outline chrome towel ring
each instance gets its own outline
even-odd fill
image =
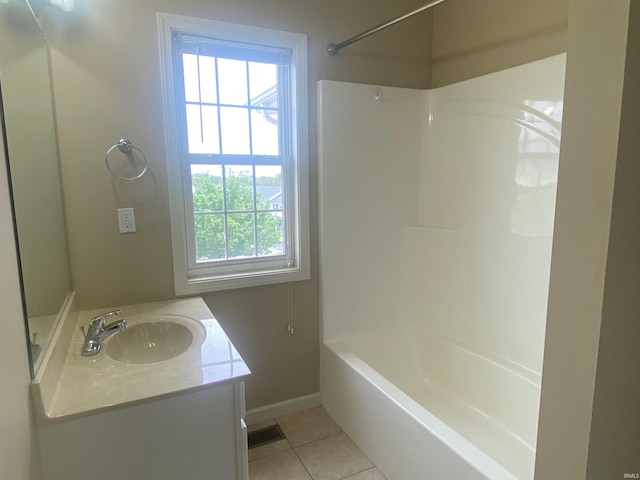
[[[106,153],[105,160],[106,167],[113,176],[119,179],[129,181],[141,178],[148,170],[148,161],[146,156],[142,150],[131,143],[131,141],[126,139],[120,139],[118,143],[112,146]],[[117,174],[111,167],[109,161],[109,155],[116,147],[123,153],[128,156],[132,156],[135,149],[142,157],[143,161],[143,167],[141,171],[134,176],[130,177],[125,177]]]

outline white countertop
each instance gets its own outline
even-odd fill
[[[38,415],[40,424],[55,423],[171,396],[241,381],[252,374],[203,300],[199,296],[183,299],[81,311],[77,315],[77,324],[71,331],[70,344],[50,401],[36,402],[43,411]],[[84,337],[78,327],[87,327],[92,318],[102,313],[120,308],[121,315],[110,319],[127,318],[128,327],[141,322],[153,315],[174,316],[183,321],[193,321],[194,341],[183,354],[171,359],[147,364],[130,364],[119,362],[111,358],[103,351],[94,356],[80,356]],[[34,391],[38,393],[37,377]],[[104,342],[103,350],[108,343],[112,337]]]

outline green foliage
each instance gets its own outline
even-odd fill
[[[282,231],[279,227],[281,221],[278,215],[268,212],[253,213],[253,178],[249,175],[239,173],[225,178],[227,212],[235,212],[226,214],[228,237],[229,258],[251,256],[256,256],[256,229],[257,231],[257,255],[265,255],[271,253],[274,245],[282,241]],[[225,239],[224,195],[222,177],[206,173],[192,174],[193,202],[195,217],[196,251],[197,260],[214,260],[227,258]],[[270,209],[269,200],[264,200],[258,191],[256,201],[257,210]],[[270,177],[259,177],[262,181]]]
[[[265,176],[257,177],[256,180],[256,185],[261,186],[278,186],[282,184],[281,178],[281,174],[279,173],[274,176]]]

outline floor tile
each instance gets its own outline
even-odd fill
[[[275,418],[281,427],[290,443],[294,447],[336,434],[342,430],[331,418],[322,407],[316,407],[314,408]]]
[[[298,458],[293,450],[288,450],[277,453],[249,462],[249,476],[251,480],[312,480],[305,468]]]
[[[347,477],[343,480],[385,480],[385,477],[381,474],[377,468],[372,468],[370,469],[356,474],[352,476]]]
[[[374,466],[345,433],[341,432],[332,436],[295,448],[295,451],[314,480],[340,480],[344,478],[369,469]]]
[[[248,451],[248,460],[251,461],[276,453],[282,451],[287,450],[291,448],[291,446],[287,440],[283,439],[250,449]]]

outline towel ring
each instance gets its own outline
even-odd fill
[[[122,180],[130,181],[138,179],[144,175],[148,169],[148,161],[146,156],[142,150],[134,145],[128,139],[120,139],[118,143],[112,146],[107,152],[105,158],[105,163],[110,173],[115,177]],[[131,177],[124,177],[119,175],[114,172],[109,163],[109,155],[116,147],[123,153],[129,155],[135,150],[139,152],[142,156],[144,163],[142,170],[135,176]]]

